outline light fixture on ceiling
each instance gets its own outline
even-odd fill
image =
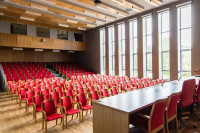
[[[41,13],[38,13],[26,10],[25,13],[37,16],[41,16]]]
[[[31,7],[39,10],[48,11],[48,8],[44,7],[42,7],[36,6],[31,4]]]
[[[111,0],[120,5],[123,5],[123,3],[117,0]]]
[[[125,17],[127,16],[118,12],[117,15],[124,17]]]
[[[95,14],[87,11],[84,11],[85,14],[89,15],[96,16]]]
[[[78,27],[79,30],[83,30],[86,31],[86,28],[84,28]]]
[[[162,2],[158,0],[145,0],[146,2],[154,6],[157,6],[158,7]]]
[[[20,51],[24,49],[22,48],[13,48],[13,50],[17,50]]]
[[[106,17],[104,18],[108,21],[112,21],[114,20]]]
[[[0,5],[0,8],[7,9],[7,6],[3,5]]]
[[[5,14],[2,12],[0,12],[0,15],[3,16]]]
[[[44,51],[42,50],[44,49],[35,49],[35,51],[40,52]]]
[[[96,7],[103,10],[107,10],[107,9],[101,6],[97,5],[96,6]]]
[[[67,51],[70,53],[75,53],[75,51]]]
[[[53,52],[60,52],[60,50],[53,50]]]
[[[29,18],[22,16],[20,16],[20,19],[32,21],[36,21],[35,20],[34,18]]]
[[[55,1],[47,0],[40,0],[46,3],[52,4],[56,4],[56,2]]]
[[[58,24],[58,26],[65,27],[69,27],[69,25],[63,24]]]
[[[86,25],[89,27],[95,27],[95,25],[89,24]]]
[[[67,22],[72,23],[78,24],[77,23],[77,21],[67,19]]]
[[[136,12],[141,12],[139,9],[132,7],[132,10]]]
[[[82,20],[86,20],[86,18],[80,17],[79,16],[75,16],[75,18]]]

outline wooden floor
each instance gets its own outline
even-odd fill
[[[0,133],[36,133],[34,132],[40,133],[44,133],[44,130],[40,130],[42,129],[41,117],[42,119],[41,113],[37,113],[37,123],[34,122],[32,118],[32,106],[30,109],[29,115],[25,115],[25,103],[23,103],[21,108],[19,108],[19,106],[16,102],[15,100],[11,100],[8,96],[6,92],[0,92]],[[55,126],[55,121],[48,122],[48,133],[57,133],[57,132],[61,133],[65,132],[70,133],[92,133],[93,131],[92,115],[84,116],[84,120],[85,119],[83,123],[79,123],[78,119],[68,122],[68,128],[62,129],[61,125],[59,125]],[[192,120],[198,123],[198,126],[195,130],[192,126],[184,125],[182,126],[181,133],[200,133],[200,122],[195,119],[195,118]],[[140,133],[141,131],[137,129],[134,129],[130,130],[130,133]],[[170,133],[175,133],[176,130],[171,125],[170,129]],[[196,111],[200,112],[200,108]],[[70,120],[70,116],[69,119],[67,120]]]

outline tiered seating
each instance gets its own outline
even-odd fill
[[[84,67],[76,64],[72,64],[62,63],[56,62],[58,63],[51,63],[51,66],[64,77],[67,77],[65,78],[69,79],[73,76],[84,75],[94,74],[95,73],[88,70]]]
[[[49,71],[45,68],[45,64],[43,63],[2,63],[1,66],[2,64],[3,71],[6,77],[7,81],[13,81],[17,82],[18,80],[22,80],[24,81],[28,79],[42,79],[47,78],[54,77],[54,75],[51,75],[51,72],[47,72]]]

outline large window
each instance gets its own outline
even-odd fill
[[[27,25],[14,23],[11,23],[11,34],[18,34],[23,35],[27,35]]]
[[[100,62],[101,66],[100,64],[101,68],[101,73],[102,75],[106,74],[106,54],[105,39],[105,29],[100,29]]]
[[[50,38],[50,29],[46,28],[38,27],[36,27],[36,33],[37,37],[41,37]]]
[[[170,79],[170,55],[169,48],[170,50],[169,41],[170,30],[169,27],[169,10],[161,12],[158,13],[159,36],[159,77],[165,79]]]
[[[68,31],[57,30],[57,38],[59,39],[68,40]]]
[[[180,70],[179,76],[186,77],[190,76],[191,74],[191,5],[189,4],[190,5],[181,6],[183,7],[178,7],[178,62],[179,72]]]
[[[126,75],[126,71],[125,66],[126,68],[125,63],[125,25],[124,23],[120,23],[119,25],[118,23],[118,40],[119,56],[119,76],[124,76]]]
[[[112,26],[108,28],[109,40],[109,74],[111,75],[115,75],[115,37],[114,30],[114,26]]]
[[[151,15],[150,15],[143,17],[143,72],[144,70],[143,75],[144,73],[143,77],[147,77],[151,79],[152,79],[152,19]]]
[[[130,32],[129,36],[130,34],[129,38],[130,42],[129,40],[130,44],[130,76],[133,77],[137,77],[138,75],[138,57],[137,50],[138,44],[137,29],[137,19],[135,19],[130,21],[129,22],[129,32]]]

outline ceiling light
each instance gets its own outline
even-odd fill
[[[69,27],[69,25],[63,24],[58,24],[58,26],[65,27]]]
[[[0,12],[0,15],[3,16],[5,14],[2,12]]]
[[[119,13],[117,13],[119,16],[126,17],[126,15]]]
[[[89,24],[86,25],[90,27],[95,27],[95,25]]]
[[[114,20],[106,17],[104,18],[108,21],[112,21]]]
[[[33,18],[29,18],[21,16],[20,15],[20,19],[28,20],[31,21],[35,21],[35,19]]]
[[[36,49],[34,50],[39,52],[43,51],[43,49]]]
[[[87,19],[82,17],[76,16],[75,17],[75,18],[83,20],[85,20]]]
[[[117,0],[111,0],[120,5],[123,5],[123,3]]]
[[[38,16],[42,16],[40,15],[42,14],[34,12],[26,10],[25,13]]]
[[[132,8],[133,11],[138,12],[142,12],[140,10],[136,8]]]
[[[45,7],[34,6],[36,5],[31,5],[31,7],[37,9],[41,10],[46,11],[49,9]]]
[[[150,4],[158,7],[159,5],[159,4],[152,0],[145,0],[146,2]]]
[[[84,28],[78,27],[79,30],[84,30],[85,32],[86,28]]]
[[[73,23],[77,24],[77,21],[75,21],[67,19],[67,22],[72,23]]]
[[[3,5],[0,5],[0,8],[7,9],[7,6]]]
[[[56,2],[55,1],[47,0],[40,0],[46,3],[52,4],[56,4]]]
[[[85,11],[84,13],[88,15],[96,16],[96,14],[89,12]]]
[[[13,50],[23,50],[23,48],[13,48]]]
[[[53,52],[60,52],[60,50],[53,50]]]
[[[107,10],[107,9],[98,5],[96,7],[103,10]]]

